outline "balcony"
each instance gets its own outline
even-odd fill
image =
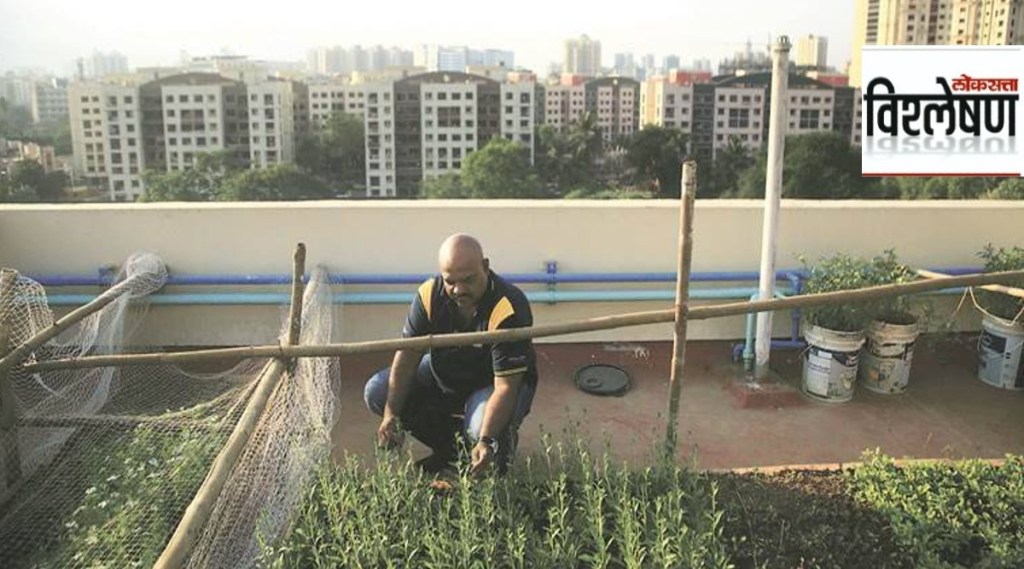
[[[544,273],[553,260],[559,275],[583,273],[670,273],[675,270],[678,214],[675,202],[392,201],[352,202],[182,204],[0,205],[0,260],[27,275],[91,275],[141,249],[157,252],[176,275],[253,275],[286,273],[295,241],[308,244],[308,268],[321,263],[336,275],[427,274],[435,270],[436,248],[445,236],[459,229],[478,236],[499,274]],[[917,351],[908,394],[887,397],[859,391],[850,403],[832,406],[798,397],[767,407],[743,407],[731,385],[744,371],[732,359],[733,347],[744,335],[743,317],[691,322],[680,416],[682,455],[707,468],[846,462],[877,446],[891,455],[919,457],[964,456],[998,457],[1007,452],[1024,453],[1024,394],[987,387],[975,377],[978,315],[967,303],[951,319],[958,334],[926,344]],[[557,434],[571,420],[580,420],[594,440],[608,439],[616,456],[640,462],[662,432],[672,333],[671,325],[651,325],[537,339],[541,386],[522,435],[524,449],[536,449],[539,429]],[[797,254],[811,258],[840,251],[870,256],[892,247],[907,261],[921,267],[978,267],[976,252],[986,244],[1020,245],[1024,204],[1011,202],[827,202],[786,200],[782,209],[777,265],[797,268]],[[168,286],[155,300],[137,343],[171,347],[266,344],[276,341],[285,289],[279,286]],[[547,283],[523,283],[532,296],[535,322],[540,325],[613,314],[670,308],[672,283],[557,283],[554,296]],[[752,201],[700,201],[695,212],[694,272],[755,271],[760,248],[761,203]],[[410,277],[405,284],[373,285],[350,282],[338,287],[334,343],[393,338],[400,328],[418,279]],[[342,359],[340,420],[334,431],[335,452],[369,453],[377,420],[361,404],[364,379],[389,361],[389,352]],[[632,376],[633,387],[621,397],[600,398],[577,390],[572,375],[582,365],[598,362],[619,366]],[[772,365],[785,379],[799,379],[801,354],[794,350],[775,350]],[[757,285],[746,276],[738,281],[697,282],[693,287],[727,296]],[[76,295],[96,295],[98,287],[50,288],[51,301],[69,300],[57,308],[69,310]],[[960,296],[933,297],[943,324],[952,316]],[[789,337],[792,330],[788,312],[775,316],[775,337]],[[608,293],[599,301],[571,302],[574,293]],[[204,226],[204,232],[181,230]]]

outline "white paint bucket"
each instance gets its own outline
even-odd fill
[[[915,343],[918,336],[918,328],[916,322],[912,324],[893,324],[874,320],[868,327],[866,345],[861,357],[859,372],[859,379],[862,386],[871,391],[886,394],[904,393],[908,385]]]
[[[1024,323],[1009,324],[985,314],[982,320],[982,330],[978,346],[979,365],[978,376],[984,383],[1000,388],[1012,390],[1024,390]]]
[[[857,373],[859,352],[865,341],[864,331],[847,332],[831,330],[813,325],[803,333],[808,345],[803,358],[803,391],[808,397],[827,402],[844,402],[850,400],[853,396]]]

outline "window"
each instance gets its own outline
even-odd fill
[[[187,103],[188,99],[188,96],[183,94],[178,96],[178,101],[181,103]]]
[[[802,129],[815,129],[819,128],[819,111],[817,110],[802,109],[800,112],[799,127]]]

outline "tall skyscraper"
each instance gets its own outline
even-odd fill
[[[589,76],[597,76],[601,71],[601,48],[600,41],[592,40],[585,34],[578,38],[565,40],[564,48],[563,71],[565,73]]]
[[[114,51],[107,53],[96,51],[84,63],[84,71],[86,76],[95,78],[99,78],[109,75],[129,72],[127,58],[118,52]]]
[[[810,34],[798,38],[796,42],[795,51],[795,62],[797,66],[815,68],[820,70],[827,68],[827,50],[828,42],[827,38]]]
[[[858,0],[856,8],[854,37],[849,74],[851,86],[861,86],[861,51],[864,45],[1018,45],[1024,38],[1024,0],[933,0],[912,2],[904,0]]]

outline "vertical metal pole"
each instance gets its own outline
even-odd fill
[[[665,445],[666,457],[674,457],[677,448],[678,426],[678,412],[685,358],[685,345],[686,341],[689,282],[692,254],[692,227],[694,211],[694,201],[696,190],[696,162],[688,161],[682,165],[682,191],[680,201],[680,215],[674,331],[672,366],[669,385],[669,397],[668,420]]]
[[[775,296],[775,270],[778,218],[781,200],[786,128],[788,119],[787,107],[789,38],[782,35],[773,47],[773,65],[768,149],[759,289],[758,300],[769,300]],[[764,378],[768,373],[772,328],[772,312],[762,312],[757,315],[755,350],[755,378]]]

